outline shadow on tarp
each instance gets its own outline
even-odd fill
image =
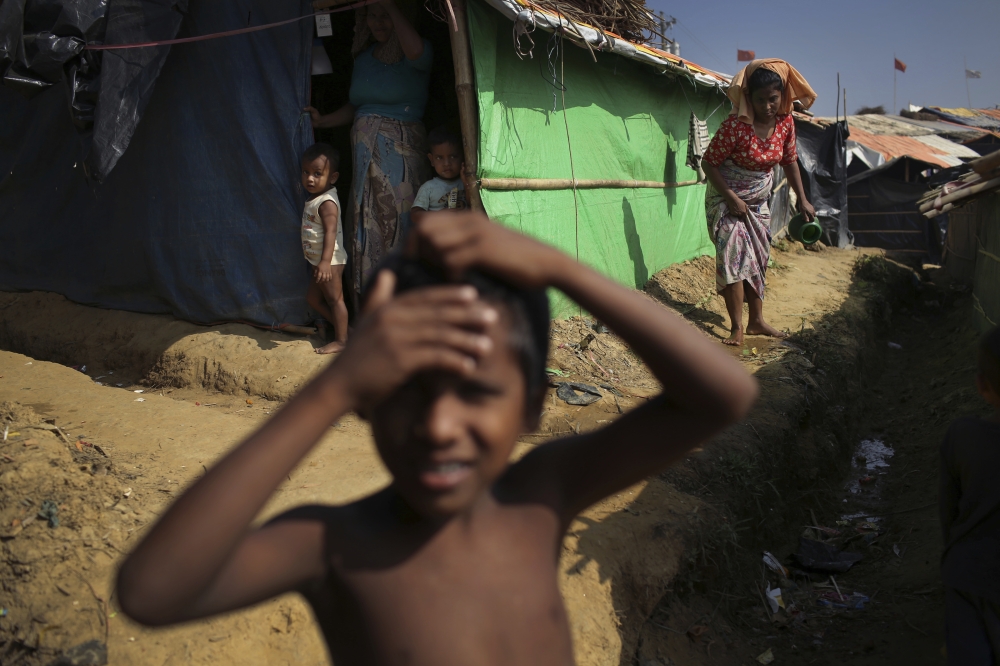
[[[0,289],[54,291],[82,304],[148,313],[171,314],[194,323],[242,320],[264,325],[305,322],[307,277],[299,237],[302,195],[298,181],[298,158],[314,138],[308,117],[301,112],[307,101],[313,26],[308,20],[261,32],[171,47],[146,109],[126,152],[102,185],[89,184],[84,174],[82,146],[67,109],[64,86],[52,86],[29,101],[9,89],[0,88],[0,204]],[[258,0],[241,0],[223,3],[192,3],[178,36],[205,34],[253,24],[278,21],[312,12],[309,2],[271,3]]]

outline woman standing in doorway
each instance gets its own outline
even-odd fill
[[[731,321],[731,335],[724,343],[741,347],[745,335],[787,336],[767,323],[763,316],[765,277],[770,251],[770,212],[768,206],[775,165],[780,164],[797,199],[798,210],[810,221],[816,214],[805,195],[797,162],[795,128],[791,110],[796,100],[809,109],[817,96],[800,74],[785,61],[777,59],[753,60],[733,79],[728,94],[733,103],[733,112],[722,124],[706,151],[703,162],[710,185],[706,193],[706,210],[709,233],[716,246],[716,288],[724,296]],[[743,301],[749,305],[749,322],[743,328]]]
[[[418,189],[430,176],[425,144],[426,133],[422,120],[427,101],[432,59],[431,44],[417,33],[413,26],[392,0],[381,1],[356,10],[355,36],[351,52],[355,57],[348,103],[330,114],[322,115],[314,108],[308,107],[314,127],[335,127],[354,122],[351,134],[354,175],[349,207],[350,238],[346,240],[351,260],[351,276],[345,280],[351,292],[356,311],[361,291],[374,269],[404,236],[410,222],[410,209]]]

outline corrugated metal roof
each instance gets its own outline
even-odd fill
[[[956,108],[947,108],[928,106],[923,108],[927,111],[943,117],[947,120],[965,125],[991,130],[1000,130],[1000,118],[995,117],[990,113],[986,113],[976,109]]]
[[[998,120],[1000,120],[1000,109],[978,109],[979,113],[985,114]]]
[[[899,117],[900,121],[926,128],[939,135],[952,140],[963,141],[972,141],[980,138],[989,133],[988,130],[950,122],[942,120],[937,120],[933,121]]]
[[[934,134],[933,130],[902,122],[898,116],[875,114],[847,116],[848,124],[851,129],[858,128],[876,136],[920,136]],[[837,120],[832,117],[817,117],[812,120],[821,125],[832,125]]]
[[[875,135],[855,126],[850,126],[850,135],[849,139],[877,151],[888,160],[897,157],[907,156],[944,167],[956,166],[964,162],[954,153],[957,149],[966,150],[974,156],[978,155],[969,149],[931,134],[920,137]],[[950,146],[937,145],[937,141],[942,141]]]
[[[875,135],[886,136],[922,136],[935,134],[932,130],[904,122],[896,116],[873,114],[848,116],[848,125],[851,129],[858,128]]]
[[[690,76],[693,81],[702,85],[724,90],[728,87],[731,77],[708,69],[680,57],[646,45],[632,43],[612,33],[599,30],[585,23],[573,23],[562,16],[551,13],[531,4],[529,0],[485,0],[511,21],[517,22],[520,15],[525,12],[537,26],[550,31],[563,30],[566,37],[577,44],[582,37],[594,51],[609,51],[640,62],[667,70],[673,73]]]
[[[851,130],[857,128],[876,136],[908,136],[913,137],[938,135],[957,142],[973,141],[980,138],[990,130],[939,120],[935,121],[916,120],[895,115],[867,114],[847,117]],[[834,123],[834,118],[824,117],[814,119],[818,124],[827,125]]]
[[[938,150],[947,155],[960,158],[968,158],[973,159],[981,156],[977,152],[961,144],[950,141],[943,137],[935,135],[915,137],[916,140],[926,144],[933,149]]]

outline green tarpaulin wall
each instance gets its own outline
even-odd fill
[[[534,59],[519,59],[512,45],[512,23],[483,2],[469,2],[470,30],[480,115],[480,178],[571,178],[570,147],[576,179],[619,179],[670,182],[696,180],[698,174],[685,165],[690,114],[704,118],[717,109],[708,122],[712,134],[728,111],[723,92],[660,73],[656,68],[612,54],[598,53],[596,64],[588,51],[567,42],[562,64],[557,53],[552,62],[557,73],[564,67],[566,115],[564,119],[562,95],[552,84],[547,55],[550,33],[535,31]],[[707,233],[704,211],[704,185],[665,189],[578,189],[576,211],[573,190],[535,191],[482,191],[483,203],[491,218],[552,244],[624,284],[641,289],[652,274],[673,263],[715,252]],[[552,301],[554,315],[574,315],[577,309],[559,294]]]

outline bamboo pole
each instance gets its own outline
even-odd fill
[[[920,212],[925,214],[931,210],[972,196],[991,189],[1000,187],[1000,178],[996,178],[970,186],[962,188],[951,193],[934,199],[919,206]]]
[[[482,189],[505,191],[528,190],[536,191],[573,189],[575,184],[575,189],[664,189],[690,186],[700,184],[705,181],[693,180],[678,182],[668,182],[604,179],[575,180],[571,179],[502,178],[483,178],[478,182]]]
[[[982,175],[990,172],[1000,167],[1000,151],[996,151],[973,160],[969,163],[975,172]]]
[[[468,22],[465,0],[451,0],[456,22],[454,28],[450,35],[455,74],[455,87],[458,100],[461,129],[464,147],[465,171],[472,177],[468,179],[466,196],[468,204],[472,209],[482,211],[483,207],[476,178],[478,171],[478,151],[479,143],[478,110],[474,87],[470,45],[468,33]]]

